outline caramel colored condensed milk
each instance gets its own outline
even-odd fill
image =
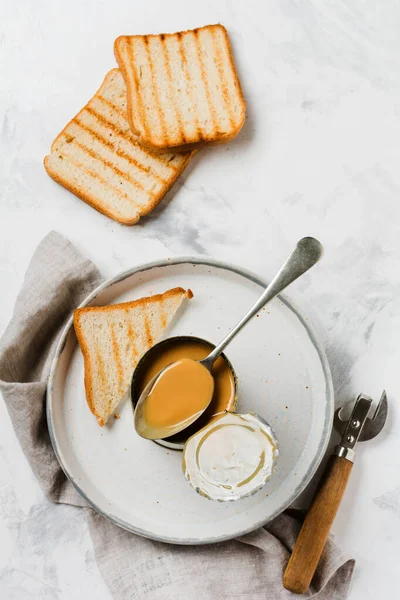
[[[195,424],[196,430],[212,420],[217,415],[222,413],[226,410],[235,410],[235,383],[233,374],[227,362],[223,357],[219,357],[212,367],[212,377],[207,369],[197,361],[206,357],[211,352],[212,347],[205,343],[186,340],[179,340],[168,344],[163,344],[155,354],[149,359],[138,383],[140,393],[151,379],[164,368],[171,365],[158,380],[146,402],[144,416],[149,428],[158,430],[172,428],[175,424],[193,420],[192,416],[201,413],[208,404],[208,408]],[[212,399],[209,405],[209,399],[212,394]]]
[[[143,416],[149,429],[160,431],[160,437],[163,437],[176,428],[182,429],[192,423],[208,406],[212,398],[214,387],[214,381],[210,372],[201,363],[190,358],[183,358],[166,367],[156,381],[146,400],[143,411]]]

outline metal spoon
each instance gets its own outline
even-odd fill
[[[239,322],[213,350],[207,357],[199,361],[210,372],[214,363],[226,347],[239,332],[259,311],[263,307],[294,281],[316,264],[323,254],[323,247],[319,241],[311,237],[305,237],[298,242],[292,252],[274,278],[264,291],[260,297]],[[174,435],[194,422],[207,408],[212,399],[212,395],[202,412],[194,415],[192,420],[177,424],[175,428],[169,428],[161,436],[159,430],[155,436],[147,427],[144,420],[144,405],[158,379],[166,369],[163,369],[156,375],[152,379],[144,389],[136,406],[134,417],[135,428],[139,435],[148,439],[155,439]]]

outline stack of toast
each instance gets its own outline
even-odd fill
[[[108,73],[99,89],[84,108],[71,120],[55,140],[44,162],[46,170],[51,177],[97,210],[123,224],[131,225],[153,210],[178,178],[195,152],[204,145],[220,143],[233,139],[244,124],[246,107],[233,60],[227,30],[220,24],[172,34],[120,36],[115,42],[114,49],[119,69],[113,69]]]

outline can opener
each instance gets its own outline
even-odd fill
[[[305,593],[310,584],[328,537],[329,532],[341,502],[352,468],[355,456],[354,448],[357,442],[370,440],[380,433],[386,421],[388,408],[386,392],[384,390],[378,405],[372,417],[368,417],[372,402],[371,398],[363,394],[359,394],[348,421],[342,419],[343,406],[335,412],[334,421],[335,428],[342,436],[340,444],[336,447],[321,480],[320,486],[315,495],[306,517],[283,576],[283,584],[286,589],[298,594]]]

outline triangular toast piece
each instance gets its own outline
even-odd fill
[[[133,132],[138,134],[141,143],[160,152],[174,149],[194,148],[209,143],[218,143],[230,140],[238,134],[245,120],[246,107],[233,59],[228,35],[224,26],[217,24],[172,34],[119,36],[115,41],[114,52],[127,86],[128,116]]]
[[[74,311],[74,326],[84,359],[85,383],[86,396],[89,407],[101,426],[105,424],[116,409],[119,403],[129,386],[134,369],[143,354],[158,341],[172,320],[185,298],[192,298],[192,291],[181,288],[175,288],[160,294],[125,303],[101,307],[84,307]]]
[[[45,157],[44,164],[47,172],[53,179],[100,212],[121,223],[129,225],[136,223],[142,215],[146,215],[154,209],[174,183],[188,163],[192,154],[173,152],[162,156],[142,147],[139,143],[137,136],[132,134],[127,117],[125,84],[121,72],[117,69],[113,69],[106,76],[100,88],[89,102],[67,125],[51,145],[51,154]]]

